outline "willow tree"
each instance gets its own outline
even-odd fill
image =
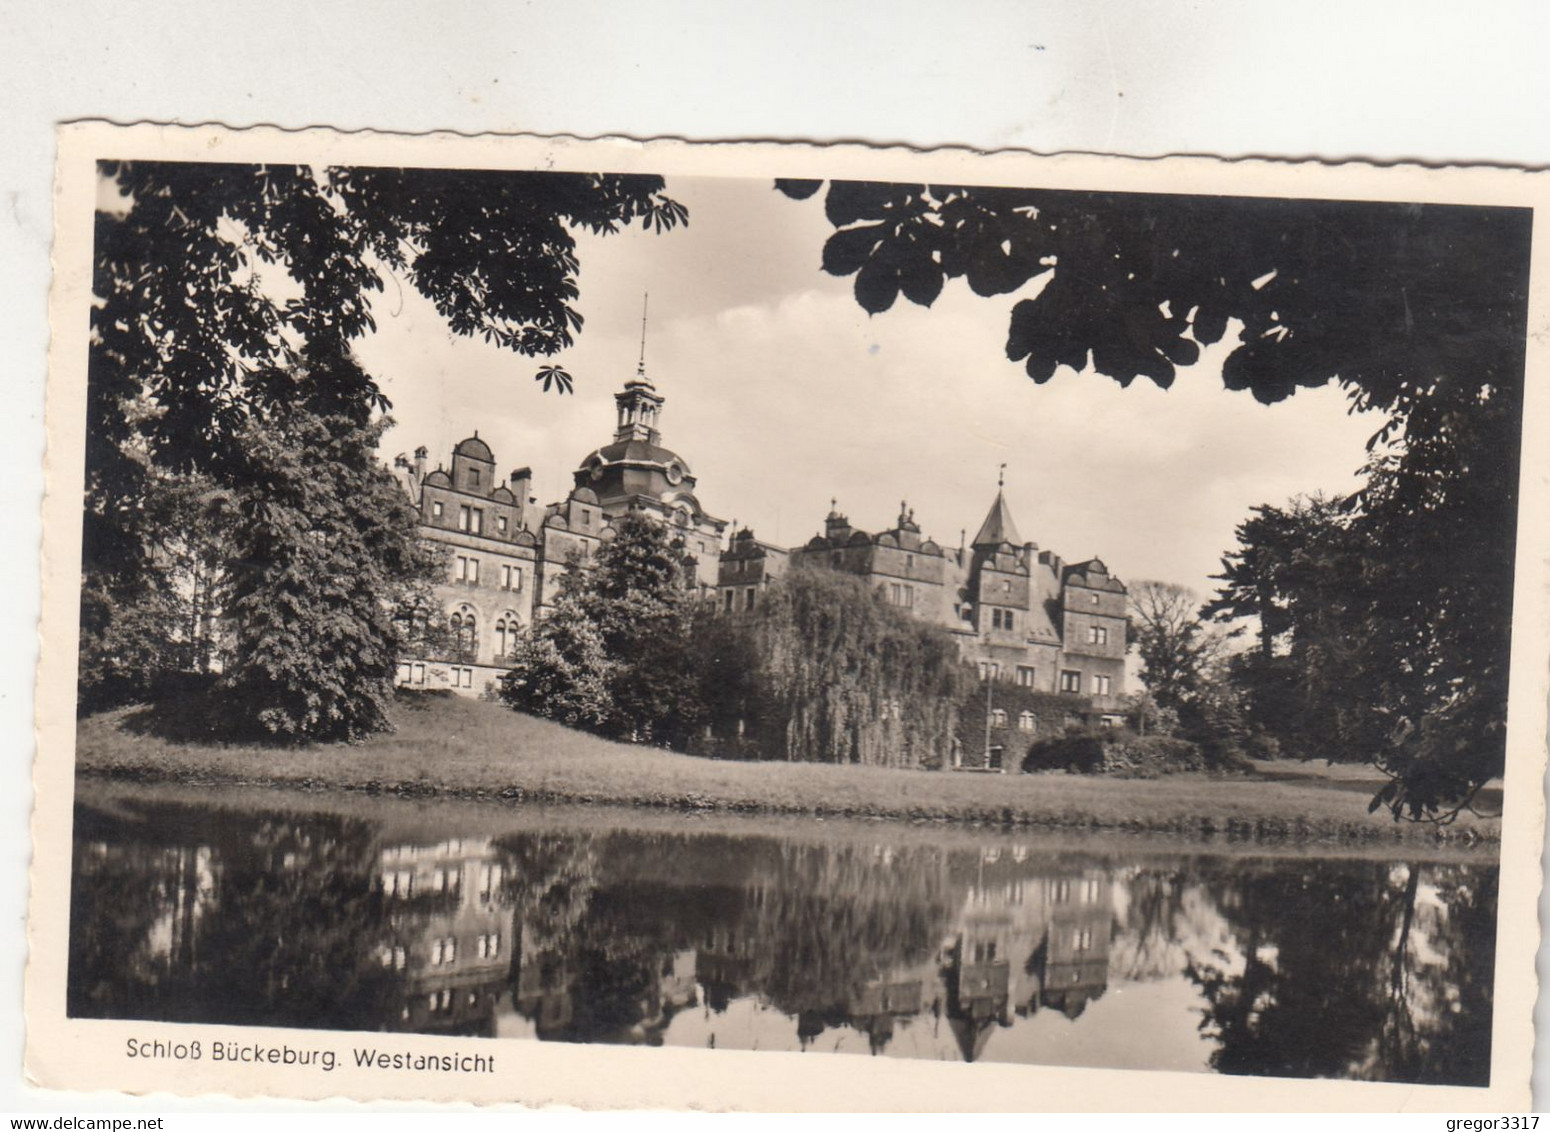
[[[760,607],[744,624],[753,671],[743,718],[764,755],[792,760],[908,767],[938,766],[946,764],[956,723],[956,705],[963,700],[968,677],[954,644],[941,629],[921,622],[886,604],[858,578],[819,569],[796,569],[767,590]]]

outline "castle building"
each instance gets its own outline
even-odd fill
[[[454,446],[449,467],[427,471],[428,450],[397,458],[393,470],[419,511],[419,532],[442,556],[442,578],[433,589],[439,608],[426,613],[445,620],[446,640],[430,641],[399,664],[397,680],[405,686],[450,688],[474,696],[490,689],[508,666],[519,636],[553,607],[565,571],[587,568],[613,533],[612,522],[627,514],[642,514],[676,529],[692,559],[698,597],[731,615],[756,611],[767,587],[792,568],[827,568],[860,576],[886,601],[949,632],[983,678],[1028,692],[1081,696],[1080,717],[1117,720],[1124,679],[1126,589],[1098,558],[1071,565],[1020,536],[1001,487],[972,542],[951,549],[924,535],[906,503],[892,528],[875,534],[854,527],[833,501],[820,535],[791,550],[758,540],[746,527],[726,538],[727,523],[703,510],[688,460],[663,445],[659,422],[665,400],[641,367],[615,396],[617,419],[613,439],[580,459],[567,497],[541,508],[532,494],[532,470],[523,466],[500,479],[493,451],[476,433]]]
[[[719,582],[721,549],[726,522],[703,511],[695,494],[696,480],[686,460],[662,444],[658,423],[664,400],[641,368],[616,396],[617,425],[613,441],[586,454],[573,474],[573,487],[564,499],[540,508],[532,492],[532,471],[524,466],[500,480],[493,451],[476,433],[454,446],[449,467],[427,471],[428,449],[395,458],[393,471],[419,512],[419,535],[442,557],[441,578],[433,588],[437,609],[425,611],[427,622],[445,622],[445,639],[428,640],[398,664],[396,683],[413,687],[448,688],[470,696],[488,692],[508,666],[519,636],[554,605],[561,575],[573,567],[588,568],[600,546],[612,537],[612,521],[631,512],[674,526],[694,562],[696,585],[703,600],[713,600]]]
[[[857,575],[872,585],[884,600],[947,630],[983,678],[1004,681],[1027,691],[1081,695],[1090,707],[1086,714],[1114,720],[1123,694],[1127,590],[1098,558],[1072,565],[1020,537],[1001,487],[971,544],[948,550],[922,533],[905,503],[893,528],[874,534],[855,528],[832,504],[822,534],[790,552],[793,565],[823,567]]]

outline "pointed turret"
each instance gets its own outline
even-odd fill
[[[1010,513],[1009,508],[1004,498],[1004,492],[999,486],[997,496],[972,544],[976,548],[994,548],[1003,545],[1022,546],[1023,542]]]

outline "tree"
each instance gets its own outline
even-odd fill
[[[235,724],[287,739],[352,739],[386,728],[394,672],[402,644],[394,614],[413,582],[427,580],[434,565],[417,536],[415,511],[374,452],[385,421],[363,426],[346,416],[319,416],[295,410],[250,423],[241,434],[245,457],[232,532],[231,601],[224,613],[232,632],[231,657],[218,686],[226,716]]]
[[[511,658],[511,666],[501,682],[501,698],[514,708],[574,727],[598,730],[614,715],[610,687],[615,665],[608,656],[598,627],[591,621],[574,588],[563,589],[546,618],[519,639]]]
[[[1236,528],[1238,547],[1223,557],[1219,591],[1203,608],[1204,617],[1224,622],[1247,618],[1256,619],[1260,656],[1273,657],[1278,642],[1293,630],[1294,618],[1292,604],[1309,585],[1308,551],[1343,520],[1342,501],[1332,501],[1316,495],[1294,498],[1284,509],[1266,504],[1253,507],[1251,517]]]
[[[1048,381],[1060,365],[1110,376],[1125,386],[1142,376],[1165,388],[1236,322],[1240,343],[1223,364],[1224,385],[1273,404],[1300,388],[1339,382],[1355,407],[1388,414],[1370,444],[1377,454],[1353,517],[1392,556],[1391,584],[1376,596],[1370,613],[1391,629],[1374,648],[1375,667],[1397,681],[1393,691],[1350,701],[1349,713],[1370,717],[1364,756],[1392,768],[1397,779],[1383,799],[1398,813],[1425,817],[1469,794],[1502,767],[1524,362],[1530,213],[1508,208],[1099,193],[938,185],[832,182],[824,201],[834,231],[823,248],[823,270],[855,279],[856,301],[871,313],[887,310],[899,297],[930,306],[947,279],[963,278],[977,295],[1007,295],[1042,276],[1042,291],[1011,306],[1006,351],[1036,382]],[[776,186],[799,200],[820,191],[821,181],[780,181]],[[1418,657],[1426,678],[1409,678]]]
[[[456,334],[477,335],[521,355],[551,355],[569,345],[581,326],[575,232],[611,233],[634,221],[663,232],[687,221],[687,213],[651,176],[182,163],[103,162],[98,171],[118,199],[97,213],[87,404],[86,488],[82,586],[83,673],[139,664],[133,645],[144,638],[122,618],[148,612],[155,596],[153,549],[163,535],[146,503],[161,472],[206,474],[217,487],[236,487],[249,470],[243,441],[254,421],[304,413],[359,430],[388,406],[373,378],[350,360],[349,343],[374,327],[371,300],[390,273],[428,296]],[[364,699],[360,720],[375,718],[372,687],[334,686],[346,673],[329,678],[307,695]],[[549,366],[534,376],[546,388],[569,389],[570,376]],[[327,622],[296,627],[295,645],[305,649],[310,631],[333,632]]]
[[[1322,757],[1336,761],[1373,759],[1372,751],[1352,727],[1368,713],[1352,710],[1361,692],[1346,687],[1387,663],[1384,652],[1373,652],[1371,643],[1385,628],[1367,621],[1373,583],[1383,569],[1384,554],[1351,519],[1352,501],[1297,497],[1283,508],[1260,504],[1237,530],[1239,546],[1223,558],[1222,586],[1202,612],[1220,623],[1253,617],[1257,622],[1258,649],[1231,658],[1230,681],[1243,692],[1250,721],[1274,738],[1285,753],[1305,758]]]
[[[1130,619],[1135,643],[1144,666],[1140,676],[1158,706],[1178,710],[1198,695],[1209,667],[1225,653],[1225,641],[1221,632],[1213,632],[1200,617],[1198,597],[1184,586],[1143,579],[1130,585]]]
[[[821,569],[795,569],[765,590],[759,607],[729,631],[743,642],[723,644],[721,652],[703,650],[702,656],[729,655],[750,666],[735,695],[707,693],[706,699],[719,710],[711,719],[721,737],[747,732],[750,743],[764,758],[911,767],[944,766],[956,730],[957,706],[967,695],[971,678],[948,634],[887,604],[858,578]],[[702,668],[707,682],[721,681],[721,667]]]
[[[575,567],[563,578],[560,600],[519,648],[504,697],[518,708],[631,740],[682,743],[701,714],[692,646],[692,569],[681,541],[669,527],[632,512],[612,521],[612,538],[603,544],[589,570]]]
[[[1175,713],[1182,736],[1197,744],[1211,767],[1222,768],[1237,765],[1244,755],[1248,731],[1236,690],[1227,682],[1228,636],[1206,623],[1201,615],[1198,597],[1191,591],[1175,584],[1143,579],[1130,586],[1130,630],[1143,662],[1142,679],[1158,708]]]

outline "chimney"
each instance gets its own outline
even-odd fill
[[[416,481],[423,481],[426,474],[426,469],[428,461],[428,449],[423,445],[416,448],[414,455],[414,470]]]
[[[523,467],[511,472],[509,479],[509,489],[515,498],[518,516],[518,526],[527,526],[526,518],[529,505],[532,501],[531,496],[532,473],[530,467]]]

